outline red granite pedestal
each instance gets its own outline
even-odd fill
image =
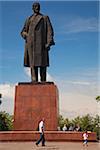
[[[29,83],[20,83],[17,87],[16,85],[15,94],[15,101],[14,118],[14,130],[19,130],[17,131],[24,130],[32,130],[36,131],[38,126],[38,122],[42,119],[40,118],[45,118],[45,130],[52,131],[52,130],[55,131],[57,130],[58,110],[58,90],[55,84],[52,82],[46,83],[46,82],[44,83],[39,83],[35,84]]]

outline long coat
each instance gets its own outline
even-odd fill
[[[54,45],[53,35],[54,37],[54,35],[52,26],[50,20],[48,16],[44,16],[41,14],[37,14],[39,15],[33,15],[31,16],[27,19],[21,32],[22,37],[25,39],[25,44],[24,61],[24,66],[29,67],[37,66],[40,67],[40,66],[44,67],[49,66],[49,59],[48,48],[47,50],[46,45],[50,45],[48,46]]]

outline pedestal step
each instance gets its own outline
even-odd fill
[[[0,132],[0,141],[36,141],[39,137],[40,136],[38,131],[6,131],[4,132]],[[45,131],[45,137],[46,141],[81,141],[83,140],[82,136],[83,132],[71,132],[67,131],[69,132],[65,131]],[[97,141],[96,133],[95,132],[91,132],[90,134],[89,132],[89,136],[88,141]]]

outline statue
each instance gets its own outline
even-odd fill
[[[40,13],[40,4],[38,2],[34,2],[36,3],[33,3],[32,8],[34,12],[28,19],[26,19],[24,26],[21,32],[21,36],[25,39],[25,44],[24,61],[24,66],[26,67],[30,67],[31,71],[31,78],[32,82],[38,82],[38,73],[40,70],[40,78],[41,82],[46,82],[46,76],[47,68],[49,65],[49,54],[50,46],[54,45],[55,44],[53,38],[54,34],[52,26],[50,20],[48,16],[44,16],[44,15]]]

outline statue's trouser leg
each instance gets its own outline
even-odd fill
[[[34,81],[38,82],[38,67],[31,67],[31,78],[32,82],[36,82]]]
[[[40,77],[41,81],[46,81],[46,67],[40,67]]]

